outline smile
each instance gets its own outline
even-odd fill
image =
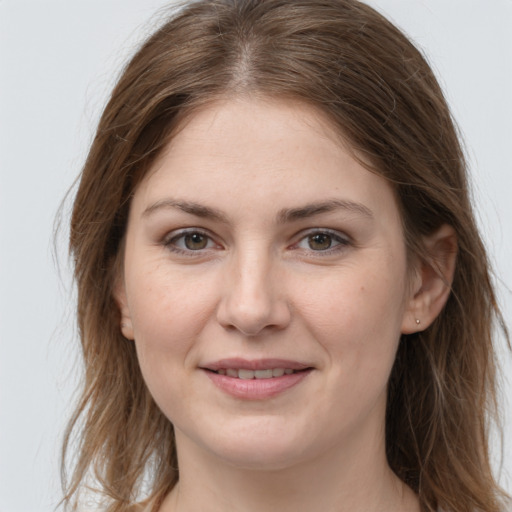
[[[256,379],[268,379],[272,378],[281,377],[284,375],[290,375],[297,371],[290,368],[273,368],[258,370],[243,369],[227,368],[228,369],[222,368],[214,372],[220,375],[225,375],[229,377],[247,380]]]
[[[282,359],[249,360],[235,358],[233,359],[226,359],[207,364],[201,368],[214,386],[224,393],[237,399],[248,400],[263,400],[272,398],[296,387],[313,372],[314,368],[306,364]]]

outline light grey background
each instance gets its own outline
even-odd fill
[[[73,326],[73,301],[65,245],[69,206],[65,207],[57,252],[61,264],[60,277],[52,255],[52,237],[58,205],[80,170],[101,109],[122,63],[159,19],[156,10],[167,2],[159,0],[0,0],[0,512],[52,511],[60,497],[58,467],[59,444],[80,370],[77,364],[77,342]],[[467,143],[481,225],[501,282],[500,292],[506,320],[512,326],[512,140],[512,0],[371,0],[372,4],[396,21],[424,49],[440,78]],[[505,442],[501,482],[512,492],[512,406],[510,398],[506,407]],[[502,394],[512,397],[512,357],[501,348],[505,377]],[[499,467],[500,451],[496,447],[495,458]]]

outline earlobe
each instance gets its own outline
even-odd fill
[[[426,256],[419,261],[411,287],[411,295],[404,316],[402,327],[402,334],[409,334],[424,330],[432,323],[442,310],[450,294],[455,269],[457,250],[457,241],[454,229],[448,225],[442,225],[438,230],[423,239]]]
[[[127,302],[126,292],[124,284],[119,279],[114,288],[114,298],[120,312],[120,329],[123,336],[129,340],[134,340],[133,327],[129,308]]]

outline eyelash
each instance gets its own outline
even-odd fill
[[[299,240],[291,245],[289,249],[296,250],[304,250],[313,254],[317,257],[321,257],[325,255],[330,255],[337,252],[342,251],[352,244],[351,240],[345,235],[340,234],[340,232],[328,229],[317,228],[300,234]],[[191,228],[172,233],[163,241],[163,245],[171,251],[181,255],[192,257],[204,254],[204,251],[212,250],[212,244],[219,246],[208,232],[198,228]],[[304,242],[307,243],[312,237],[323,235],[330,239],[330,246],[325,249],[315,250],[310,247],[301,248],[300,244]],[[206,239],[206,245],[204,248],[192,249],[178,246],[178,241],[182,240],[184,245],[187,236],[192,236],[197,235]]]
[[[348,246],[352,245],[350,238],[346,235],[341,234],[340,232],[328,229],[317,228],[301,234],[300,239],[292,245],[292,249],[297,250],[301,250],[302,248],[298,246],[303,242],[307,243],[312,237],[322,235],[329,237],[332,246],[322,250],[314,250],[309,247],[304,249],[317,257],[321,257],[326,255],[330,255],[345,250]]]
[[[177,243],[181,238],[184,244],[187,236],[199,235],[205,238],[208,245],[212,244],[217,245],[209,233],[203,230],[196,228],[192,228],[190,229],[182,230],[178,232],[173,232],[163,241],[163,245],[171,251],[178,254],[192,257],[202,253],[206,250],[211,250],[213,247],[207,247],[195,250],[193,249],[179,247]]]

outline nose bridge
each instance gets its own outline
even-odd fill
[[[235,260],[235,266],[233,275],[234,297],[241,298],[239,306],[243,307],[243,303],[251,304],[255,311],[265,309],[271,303],[272,295],[270,275],[272,271],[272,262],[268,252],[263,250],[255,249],[241,252]]]
[[[253,241],[245,244],[233,252],[232,257],[226,271],[224,292],[219,309],[219,322],[226,327],[234,328],[246,335],[253,336],[259,334],[266,328],[280,329],[285,327],[289,321],[289,312],[282,288],[280,289],[274,277],[279,266],[278,258],[273,255],[271,248],[261,241]]]

